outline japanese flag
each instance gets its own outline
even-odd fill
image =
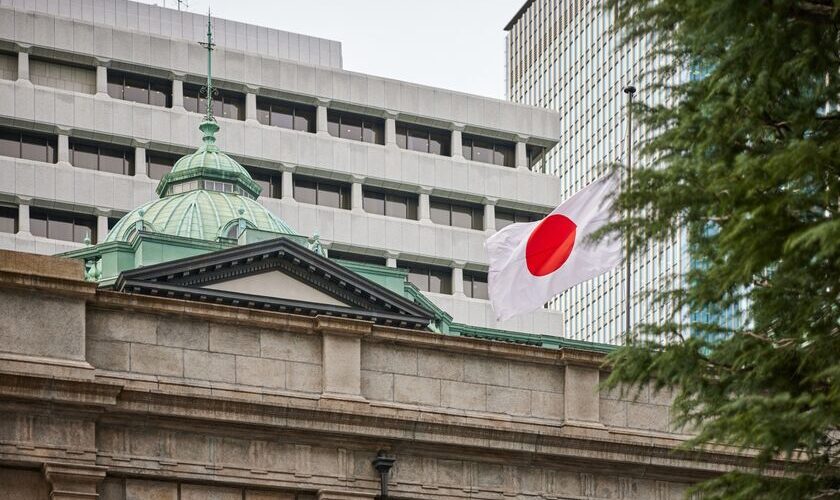
[[[575,285],[612,269],[622,261],[622,245],[619,237],[610,234],[597,242],[591,242],[588,236],[611,221],[611,196],[618,190],[618,181],[615,175],[608,175],[597,180],[578,192],[539,222],[511,224],[489,237],[485,243],[489,264],[489,293],[491,304],[499,321],[538,309],[553,297]]]

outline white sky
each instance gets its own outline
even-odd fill
[[[503,27],[526,0],[188,0],[190,12],[205,13],[209,5],[214,16],[340,41],[342,45],[344,69],[503,99],[505,95],[505,34]],[[147,3],[176,8],[176,0],[140,0]]]

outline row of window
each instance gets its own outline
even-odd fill
[[[426,292],[446,294],[452,294],[452,288],[451,269],[446,267],[426,265],[412,262],[398,261],[397,267],[404,269],[408,272],[407,279],[420,290]],[[463,286],[465,295],[472,298],[488,299],[487,274],[479,272],[464,270],[463,275]],[[382,265],[386,264],[385,258],[372,255],[330,250],[329,254],[330,258],[338,259],[369,264]]]
[[[83,243],[85,238],[89,238],[91,243],[96,243],[96,231],[97,219],[93,216],[31,207],[29,211],[30,223],[30,232],[35,236],[59,240]],[[0,206],[0,232],[7,233],[15,233],[19,230],[18,221],[18,207],[10,206]]]
[[[172,84],[169,80],[108,69],[108,94],[113,98],[163,107],[172,107]],[[263,124],[294,130],[314,133],[316,128],[316,110],[315,106],[257,97],[257,120]],[[328,133],[335,137],[377,144],[384,144],[384,119],[333,110],[328,111]],[[446,156],[451,152],[449,131],[399,122],[396,129],[398,148]],[[515,166],[514,145],[510,142],[477,137],[464,136],[462,146],[465,158],[475,161],[510,167]],[[217,116],[239,120],[245,120],[245,95],[239,92],[216,88],[213,97],[213,109]],[[202,114],[206,112],[203,86],[183,83],[183,105],[186,110]],[[529,164],[533,165],[542,159],[543,148],[529,145]]]

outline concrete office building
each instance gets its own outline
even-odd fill
[[[633,85],[639,89],[636,98],[651,104],[668,96],[644,92],[649,77],[644,75],[657,63],[645,59],[648,43],[637,41],[628,47],[620,47],[620,36],[611,32],[612,22],[611,13],[600,10],[597,2],[574,0],[527,0],[507,25],[507,97],[514,102],[544,107],[559,112],[561,141],[541,159],[535,152],[534,169],[559,178],[562,198],[568,197],[602,174],[606,164],[626,161],[627,144],[626,95],[622,92],[626,86]],[[555,299],[551,307],[562,311],[565,331],[570,338],[615,344],[620,343],[625,329],[626,271],[621,268],[577,286]],[[685,266],[684,242],[682,238],[665,244],[652,244],[643,256],[632,259],[632,280],[631,323],[654,322],[668,317],[673,311],[656,307],[641,297],[646,291],[671,286],[674,278]],[[648,133],[637,124],[633,129],[634,145]]]
[[[532,219],[554,207],[561,200],[561,179],[543,173],[528,160],[558,143],[559,115],[549,110],[346,71],[341,68],[341,46],[336,42],[220,19],[215,22],[216,115],[222,127],[218,144],[245,166],[263,191],[258,201],[305,236],[317,234],[332,256],[410,269],[410,279],[436,303],[463,323],[530,333],[562,335],[560,313],[546,310],[498,325],[486,300],[486,260],[482,244],[488,233],[515,220]],[[0,1],[0,248],[47,254],[79,249],[89,233],[92,244],[105,239],[109,229],[128,211],[156,197],[155,186],[179,156],[192,151],[204,104],[198,99],[206,68],[201,41],[206,30],[204,16],[122,0]]]

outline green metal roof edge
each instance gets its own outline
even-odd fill
[[[499,341],[518,344],[559,349],[564,348],[603,353],[613,352],[618,347],[613,345],[568,339],[556,336],[526,333],[468,325],[460,323],[452,323],[449,328],[449,334],[453,335]]]

